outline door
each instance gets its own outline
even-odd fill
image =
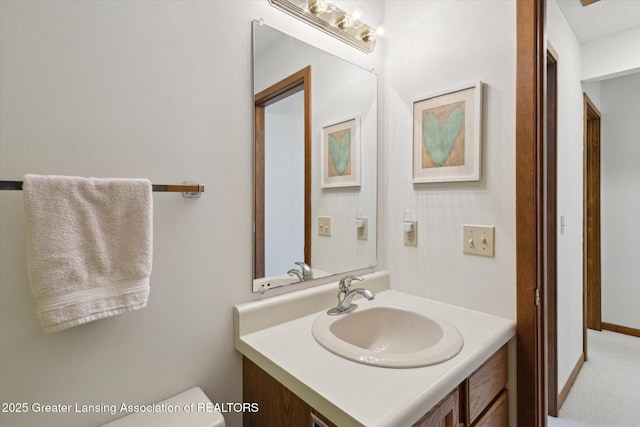
[[[585,175],[584,180],[585,184],[584,195],[584,270],[584,291],[585,299],[584,304],[585,326],[584,333],[586,343],[586,328],[601,330],[601,280],[600,217],[600,113],[588,96],[584,93],[584,142],[585,152],[584,167]]]
[[[558,412],[557,345],[557,102],[557,82],[558,54],[548,44],[546,72],[546,139],[544,145],[544,195],[543,199],[545,216],[544,225],[544,273],[546,300],[547,354],[548,367],[547,371],[548,401],[548,415],[557,416]]]

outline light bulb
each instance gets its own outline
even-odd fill
[[[351,15],[350,14],[346,14],[340,18],[337,22],[336,25],[340,28],[344,30],[352,27],[353,25],[353,19]]]
[[[308,8],[310,12],[316,15],[326,12],[328,6],[326,1],[324,0],[310,0]]]
[[[368,30],[363,31],[360,36],[363,41],[367,43],[371,43],[375,42],[377,37],[375,32],[371,30],[367,29]]]
[[[364,9],[360,6],[355,6],[351,9],[350,13],[354,20],[355,21],[361,22],[363,20],[364,16]]]

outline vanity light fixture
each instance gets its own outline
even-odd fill
[[[317,28],[362,51],[372,53],[376,45],[377,35],[382,35],[377,29],[362,22],[362,9],[356,6],[351,13],[343,10],[336,6],[328,0],[268,0],[271,5]]]

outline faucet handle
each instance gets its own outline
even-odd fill
[[[363,277],[359,276],[352,275],[348,275],[341,279],[339,283],[339,287],[340,291],[346,293],[350,290],[351,282],[355,280],[357,281],[361,281],[365,280]]]
[[[301,270],[306,270],[310,269],[310,266],[304,262],[295,262],[293,263],[301,267]]]

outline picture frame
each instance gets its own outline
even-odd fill
[[[361,186],[360,175],[361,161],[360,118],[358,115],[335,123],[322,127],[321,183],[321,188],[352,187]]]
[[[421,98],[413,102],[413,183],[423,183],[466,181],[477,181],[481,179],[482,100],[482,82],[478,81],[455,89]]]

